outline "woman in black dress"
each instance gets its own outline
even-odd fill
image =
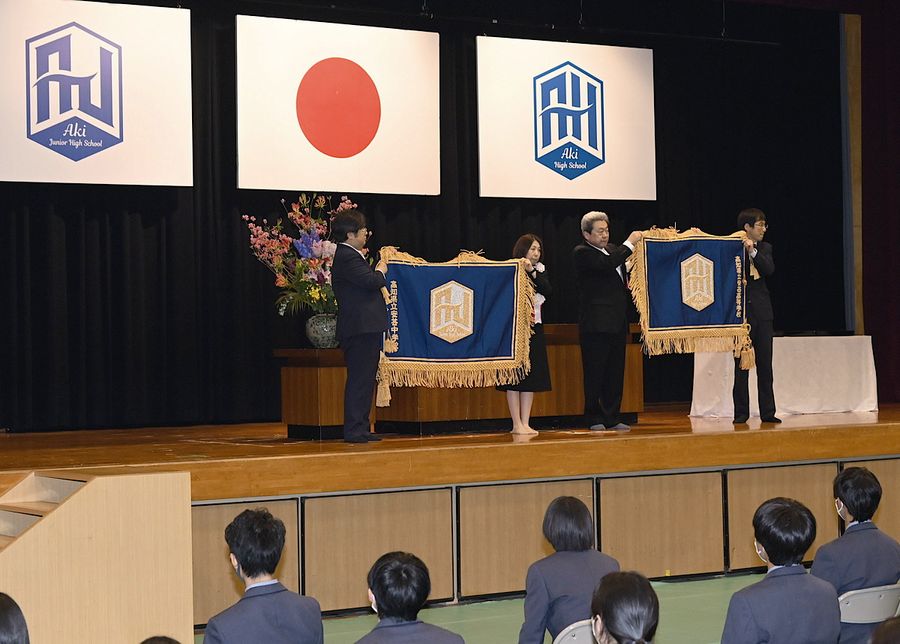
[[[505,392],[513,424],[512,434],[520,435],[532,435],[537,433],[529,424],[534,392],[547,391],[551,390],[551,383],[545,341],[542,327],[541,306],[551,293],[551,287],[541,260],[543,247],[542,242],[536,235],[530,233],[521,236],[513,247],[513,258],[521,258],[530,278],[534,283],[536,289],[533,326],[534,332],[530,341],[530,356],[531,370],[525,378],[513,385],[501,386],[497,388]]]

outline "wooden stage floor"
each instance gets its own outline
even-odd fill
[[[193,501],[261,497],[488,482],[571,477],[602,474],[710,469],[738,466],[900,456],[900,404],[884,405],[879,412],[785,416],[782,425],[762,425],[754,418],[748,425],[734,426],[729,419],[690,418],[686,407],[645,410],[630,433],[594,432],[584,429],[543,431],[529,440],[498,432],[421,437],[387,436],[382,442],[357,445],[334,441],[313,442],[288,439],[285,424],[277,423],[20,434],[0,434],[0,492],[31,470],[73,470],[95,474],[158,471],[191,471]]]

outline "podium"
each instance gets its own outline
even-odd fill
[[[346,370],[341,349],[279,349],[273,354],[281,361],[282,421],[287,424],[289,437],[310,440],[342,437],[343,411],[343,391],[346,380]],[[493,387],[475,388],[433,389],[417,388],[391,388],[392,399],[390,407],[372,409],[378,433],[396,433],[417,435],[502,429],[509,420],[505,395]],[[532,426],[538,428],[562,428],[583,426],[583,384],[578,329],[574,324],[544,325],[553,390],[536,394],[532,411]],[[641,347],[634,339],[640,328],[634,324],[630,326],[626,354],[625,377],[622,406],[623,415],[635,423],[637,414],[643,411],[643,377]]]

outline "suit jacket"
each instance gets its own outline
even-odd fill
[[[529,567],[526,578],[526,594],[524,607],[525,619],[519,634],[519,644],[540,644],[544,642],[544,631],[548,630],[553,639],[565,628],[575,622],[591,617],[590,605],[593,593],[602,578],[607,574],[619,570],[619,563],[611,557],[594,549],[580,552],[568,551],[557,552],[536,562]]]
[[[770,294],[767,287],[766,278],[772,275],[775,269],[772,246],[768,242],[762,241],[757,244],[757,255],[752,261],[761,277],[755,280],[750,277],[749,266],[747,271],[748,281],[746,291],[748,318],[752,320],[773,320],[774,316]]]
[[[355,249],[343,243],[338,243],[331,269],[332,277],[332,285],[339,307],[337,322],[337,335],[339,339],[366,333],[378,333],[388,329],[388,315],[383,296],[379,290],[386,285],[384,276],[379,272],[374,270]]]
[[[464,644],[465,640],[459,635],[439,627],[419,621],[405,621],[387,617],[380,620],[373,630],[356,642],[360,644]]]
[[[877,528],[873,522],[857,523],[848,528],[842,536],[818,549],[810,573],[834,585],[838,596],[848,591],[896,583],[900,578],[900,544]],[[878,624],[842,624],[840,641],[865,644]]]
[[[840,631],[839,610],[836,592],[830,584],[807,573],[802,564],[772,570],[760,581],[733,594],[729,604],[721,644],[837,644]]]
[[[249,589],[237,603],[210,619],[205,631],[204,644],[323,644],[323,628],[319,603],[314,598],[301,596],[289,590],[279,583]]]
[[[606,249],[609,255],[586,243],[581,243],[573,249],[573,261],[576,269],[579,306],[579,324],[581,332],[596,333],[601,332],[616,333],[624,330],[627,319],[628,304],[630,295],[617,269],[633,251],[626,246],[607,245]]]

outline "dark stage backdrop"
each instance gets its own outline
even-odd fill
[[[296,193],[236,190],[234,14],[245,13],[436,30],[441,34],[441,97],[442,195],[433,197],[351,194],[370,218],[375,248],[386,243],[434,261],[450,259],[461,248],[484,251],[489,258],[506,258],[518,234],[531,231],[543,237],[554,297],[545,305],[546,322],[575,322],[576,307],[570,251],[579,240],[579,217],[589,209],[603,209],[611,215],[614,241],[651,226],[697,226],[711,233],[732,233],[739,208],[755,205],[767,211],[778,270],[770,282],[776,306],[776,329],[786,332],[844,331],[841,166],[838,17],[836,13],[728,3],[727,39],[722,40],[722,3],[633,2],[628,8],[580,7],[577,2],[336,2],[337,10],[296,2],[183,2],[178,4],[193,10],[194,188],[126,187],[0,183],[0,426],[20,430],[139,426],[274,420],[280,418],[278,366],[271,353],[277,347],[304,345],[301,319],[277,317],[271,274],[250,255],[241,214],[277,217],[280,198],[295,199]],[[658,198],[655,202],[530,199],[483,199],[478,196],[474,36],[484,34],[652,47],[654,51]],[[645,362],[647,401],[689,400],[691,385],[691,357],[656,357]],[[398,172],[411,160],[396,150]]]

